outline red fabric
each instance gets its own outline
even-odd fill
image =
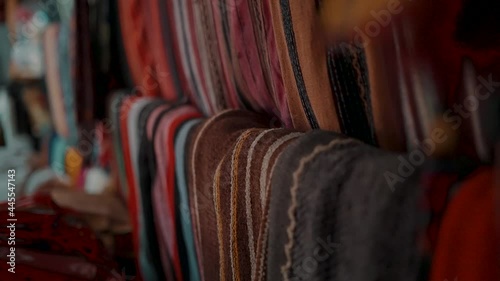
[[[118,1],[120,20],[120,25],[124,47],[129,69],[134,83],[137,87],[134,89],[137,94],[148,96],[157,96],[159,92],[158,86],[152,87],[150,82],[157,83],[156,78],[153,71],[156,62],[151,53],[150,43],[148,40],[147,28],[145,22],[144,15],[141,11],[144,4],[142,0],[123,0]]]
[[[143,15],[148,18],[145,19],[148,24],[148,28],[146,30],[148,33],[148,38],[150,41],[151,52],[154,58],[154,63],[152,66],[155,72],[155,76],[157,84],[153,84],[151,87],[159,88],[154,85],[158,85],[161,90],[161,95],[168,100],[173,101],[177,100],[177,92],[173,78],[172,72],[177,70],[170,69],[169,60],[167,56],[167,48],[172,48],[174,47],[165,45],[164,32],[162,29],[162,17],[165,16],[165,12],[160,11],[159,6],[159,1],[167,1],[165,0],[148,0],[143,2],[142,5],[146,6],[145,12]]]
[[[176,9],[176,5],[173,0],[169,0],[171,1],[166,1],[167,10],[163,12],[168,16],[170,30],[169,31],[172,42],[172,46],[170,46],[173,50],[175,60],[174,65],[176,65],[176,71],[180,81],[179,80],[183,93],[177,93],[177,95],[181,94],[184,96],[191,97],[193,94],[193,86],[190,81],[189,77],[187,76],[187,72],[183,63],[182,62],[182,55],[181,49],[183,46],[181,40],[181,35],[183,34],[178,34],[177,29],[177,25],[181,23],[176,23],[176,18],[174,13],[177,13]]]
[[[255,100],[257,104],[253,105],[257,111],[264,111],[272,114],[275,104],[270,93],[263,71],[257,45],[251,16],[247,1],[240,2],[233,0],[234,7],[231,10],[231,38],[239,65],[242,74],[247,87],[247,92],[244,93],[248,100]]]
[[[471,281],[490,280],[500,280],[500,257],[497,251],[500,241],[496,240],[493,178],[493,170],[485,168],[477,171],[466,181],[450,203],[443,220],[439,234],[438,241],[432,264],[432,269],[430,281],[457,280]]]

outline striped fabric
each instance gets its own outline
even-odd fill
[[[145,280],[416,280],[428,276],[429,254],[438,254],[430,260],[442,267],[431,271],[439,276],[438,270],[453,271],[451,258],[445,244],[436,239],[446,222],[446,213],[430,223],[426,220],[425,199],[437,213],[443,213],[443,193],[455,179],[447,177],[441,186],[432,177],[433,189],[425,195],[417,185],[421,176],[419,167],[409,168],[406,163],[416,162],[414,153],[408,156],[388,153],[339,134],[319,130],[305,133],[273,127],[273,121],[261,115],[241,110],[227,110],[207,120],[199,119],[202,115],[192,106],[181,103],[171,104],[156,99],[118,96],[114,103],[121,115],[114,117],[120,121],[119,133],[123,154],[125,182],[128,189],[128,200],[139,272]],[[432,239],[432,249],[424,253],[420,245],[422,234]]]
[[[213,185],[213,178],[218,165],[225,155],[229,153],[231,147],[237,139],[242,130],[253,128],[266,128],[268,123],[266,119],[259,115],[250,112],[229,110],[211,118],[201,124],[192,137],[192,143],[188,153],[189,160],[187,164],[189,168],[188,180],[190,199],[190,208],[197,249],[197,254],[203,280],[218,280],[220,276],[219,263],[220,265],[219,250],[217,243],[216,213],[214,208]]]
[[[155,96],[159,94],[159,87],[152,87],[150,83],[157,83],[155,75],[155,63],[158,63],[150,52],[154,52],[149,40],[147,31],[150,26],[147,26],[146,19],[143,15],[141,4],[146,1],[132,0],[125,0],[123,1],[117,1],[121,26],[121,31],[125,53],[132,81],[129,81],[130,86],[135,89],[135,94],[147,96]],[[168,92],[163,95],[169,99],[174,99],[176,93]],[[166,68],[162,71],[168,71]]]
[[[248,100],[253,100],[252,108],[256,110],[267,112],[273,114],[272,110],[276,107],[271,95],[272,87],[264,75],[264,71],[261,59],[264,54],[259,52],[259,47],[257,43],[258,38],[256,33],[257,29],[258,20],[253,17],[251,13],[251,5],[250,1],[233,0],[234,4],[228,10],[230,21],[230,34],[228,35],[234,51],[233,56],[233,62],[241,72],[242,78],[242,93]]]
[[[276,159],[284,148],[302,133],[286,131],[281,129],[251,129],[242,132],[237,141],[229,152],[219,164],[213,179],[213,194],[216,213],[217,231],[217,239],[219,247],[220,269],[220,280],[256,280],[258,275],[257,269],[262,260],[262,253],[258,251],[260,242],[265,239],[261,222],[266,213],[265,208],[268,196],[270,175]]]
[[[373,118],[371,99],[364,49],[360,46],[348,45],[341,43],[335,44],[328,49],[328,69],[330,80],[335,97],[337,110],[340,116],[339,121],[341,132],[350,137],[361,140],[366,143],[376,145],[377,143]]]
[[[75,66],[76,68],[75,56],[77,56],[76,49],[71,43],[75,42],[74,38],[75,32],[72,25],[75,20],[74,15],[70,20],[61,22],[60,33],[58,39],[58,43],[60,47],[59,52],[59,65],[61,84],[61,88],[64,98],[64,103],[66,114],[64,118],[68,124],[69,131],[68,140],[71,145],[76,145],[79,140],[78,124],[82,124],[81,120],[83,119],[78,116],[78,108],[86,105],[78,103],[79,107],[76,106],[78,101],[79,93],[77,90],[77,85],[75,83]],[[92,112],[86,116],[92,116]],[[61,115],[57,118],[61,119]],[[91,85],[87,85],[88,88]]]
[[[127,185],[125,179],[125,161],[123,153],[123,139],[122,141],[123,134],[120,121],[122,117],[121,112],[121,107],[126,97],[125,93],[121,92],[114,93],[110,107],[110,119],[112,120],[113,128],[113,136],[114,150],[113,148],[114,159],[116,162],[116,174],[118,174],[118,178],[120,187],[121,194],[124,198],[128,198],[128,190]]]
[[[249,1],[249,6],[254,14],[256,35],[256,40],[259,45],[259,54],[260,52],[265,77],[272,88],[272,96],[276,107],[271,111],[275,116],[279,116],[280,120],[286,128],[292,128],[292,120],[288,104],[287,95],[285,90],[281,67],[278,57],[278,53],[274,30],[272,25],[273,23],[271,13],[271,9],[269,1],[251,0],[253,1]]]
[[[140,95],[161,95],[170,101],[180,100],[186,97],[205,115],[211,116],[227,109],[247,109],[266,114],[276,119],[276,123],[288,128],[294,127],[291,116],[300,116],[289,110],[289,103],[282,68],[278,54],[280,48],[275,39],[276,29],[281,28],[281,22],[278,27],[271,17],[273,13],[269,1],[247,0],[227,0],[186,2],[178,0],[151,0],[145,1],[128,0],[119,3],[123,37],[128,30],[135,30],[134,35],[124,39],[125,50],[132,76],[134,89]],[[303,130],[311,127],[294,126]],[[326,118],[332,117],[319,112]],[[326,69],[326,56],[323,56]],[[147,55],[145,50],[151,50]]]
[[[186,89],[184,86],[185,82],[185,78],[182,74],[182,66],[178,61],[178,53],[175,34],[175,30],[173,24],[173,14],[169,13],[174,9],[170,6],[173,1],[155,0],[149,0],[138,3],[144,10],[143,17],[147,27],[146,30],[150,44],[151,52],[153,56],[153,63],[148,71],[147,76],[142,78],[143,79],[140,85],[144,87],[159,88],[162,96],[171,101],[176,101],[183,97]]]
[[[147,280],[158,280],[159,275],[152,265],[152,261],[146,252],[149,248],[146,244],[144,239],[145,233],[144,222],[142,216],[144,208],[142,204],[141,193],[138,189],[139,188],[138,169],[139,130],[138,121],[140,113],[150,101],[148,98],[142,98],[134,102],[127,113],[126,124],[125,131],[126,129],[128,140],[128,144],[125,150],[128,151],[127,156],[129,156],[127,171],[127,179],[129,191],[129,206],[134,212],[130,214],[135,218],[134,228],[136,229],[137,240],[138,244],[136,249],[139,259],[140,268],[143,275]]]
[[[176,174],[176,205],[182,232],[182,239],[178,239],[182,242],[179,246],[184,247],[184,251],[188,266],[189,280],[196,281],[202,280],[201,279],[196,252],[195,243],[189,206],[189,198],[186,174],[187,174],[185,163],[186,163],[186,151],[189,138],[193,131],[199,124],[202,120],[196,119],[184,123],[179,129],[178,133],[175,140]]]
[[[179,59],[182,71],[181,75],[183,75],[186,81],[185,88],[186,94],[192,101],[196,101],[197,106],[204,114],[209,114],[208,108],[206,103],[202,102],[201,97],[206,91],[206,86],[203,80],[200,67],[200,57],[199,50],[196,39],[192,31],[194,28],[192,18],[193,12],[192,8],[193,2],[189,1],[175,0],[172,3],[174,9],[173,14],[175,21],[173,25],[175,28],[176,39],[174,41],[178,45],[179,55]]]
[[[301,130],[320,129],[339,131],[338,114],[335,107],[334,98],[328,76],[326,49],[326,43],[315,15],[316,11],[316,1],[286,0],[279,1],[270,1],[274,31],[283,79],[287,95],[289,108],[294,127]]]
[[[357,141],[332,133],[318,131],[304,136],[287,149],[277,161],[272,178],[268,230],[266,280],[415,280],[418,267],[416,244],[417,237],[419,190],[416,185],[417,172],[394,185],[390,185],[387,179],[387,173],[398,174],[399,155],[390,154],[362,144]]]
[[[301,134],[290,130],[269,128],[270,123],[258,115],[243,111],[226,111],[200,124],[191,136],[192,148],[188,150],[189,165],[190,210],[197,249],[198,259],[203,280],[258,280],[258,268],[263,268],[263,255],[265,235],[262,229],[262,219],[266,213],[269,181],[274,164],[282,150]]]
[[[426,40],[443,42],[451,39],[436,32],[450,29],[449,25],[436,27],[410,44],[405,35],[407,25],[399,24],[419,14],[411,10],[408,17],[394,17],[394,28],[386,28],[369,46],[327,41],[322,24],[339,25],[341,18],[325,19],[325,10],[348,2],[288,0],[124,0],[118,2],[126,55],[135,88],[133,96],[117,95],[112,102],[116,164],[123,196],[127,200],[131,217],[138,272],[144,280],[347,280],[425,280],[427,276],[452,279],[447,273],[467,271],[465,261],[472,263],[492,254],[487,249],[473,254],[474,259],[455,259],[450,243],[438,241],[459,227],[457,217],[447,215],[449,205],[454,215],[463,213],[462,204],[478,207],[460,196],[457,204],[448,193],[459,179],[439,172],[424,180],[419,167],[409,167],[415,156],[394,154],[376,148],[404,151],[413,146],[408,140],[419,139],[427,133],[432,114],[442,105],[456,103],[457,73],[462,71],[462,57],[466,55],[484,71],[497,68],[485,58],[496,57],[496,50],[483,57],[453,44],[450,54],[438,47],[436,54],[429,54]],[[464,232],[486,237],[491,226],[482,221],[476,225],[482,233]],[[438,7],[430,13],[434,17],[441,12],[447,17],[457,12],[456,4],[447,12]],[[436,61],[422,68],[413,52]],[[66,120],[57,120],[56,129],[69,136]],[[51,85],[57,96],[56,73],[49,68]],[[430,70],[435,70],[445,83],[436,84]],[[56,109],[62,111],[68,106],[54,101]],[[358,21],[367,14],[356,14],[349,22]],[[487,197],[465,192],[485,203]],[[45,36],[55,36],[58,28],[52,27]],[[482,217],[489,218],[490,209],[481,209]],[[477,263],[477,273],[490,272]],[[465,236],[455,236],[452,241],[463,242]],[[477,274],[472,277],[487,279],[493,276]],[[444,89],[440,97],[433,97],[438,89]],[[442,71],[449,65],[453,66],[449,74]],[[423,181],[432,190],[419,188]],[[472,243],[458,248],[464,252]],[[420,5],[424,8],[432,2],[424,1]]]

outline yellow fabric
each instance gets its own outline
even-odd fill
[[[65,162],[66,172],[69,177],[70,178],[73,185],[77,184],[78,178],[81,173],[83,164],[83,158],[78,151],[74,148],[69,148],[66,153]]]

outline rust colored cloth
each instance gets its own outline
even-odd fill
[[[495,225],[494,184],[494,178],[493,169],[484,168],[477,171],[466,180],[460,190],[449,204],[448,209],[444,217],[439,234],[435,253],[433,259],[430,281],[455,280],[500,280],[500,258],[498,250],[500,241],[497,240]]]

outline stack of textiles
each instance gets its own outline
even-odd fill
[[[133,81],[134,93],[145,96],[161,96],[170,101],[188,99],[207,117],[226,109],[245,109],[275,117],[284,127],[304,131],[315,129],[335,131],[385,149],[402,152],[413,149],[430,135],[440,115],[460,134],[473,136],[474,148],[461,141],[457,146],[475,160],[485,161],[489,135],[477,120],[485,121],[492,114],[485,102],[479,103],[480,110],[465,122],[463,128],[455,129],[457,111],[455,106],[466,105],[465,115],[474,107],[464,101],[475,91],[460,82],[470,79],[476,84],[481,83],[484,91],[498,98],[498,93],[491,92],[498,78],[498,64],[500,54],[494,44],[484,44],[484,36],[471,37],[469,26],[472,18],[481,11],[486,11],[488,20],[481,20],[481,26],[492,32],[496,30],[491,14],[483,3],[467,11],[471,1],[441,0],[440,5],[450,9],[436,8],[432,0],[374,2],[372,11],[364,11],[361,1],[355,1],[348,12],[343,0],[304,1],[296,0],[271,1],[239,0],[202,0],[192,3],[176,0],[127,0],[119,2],[125,51]],[[475,72],[467,71],[470,63],[476,68]],[[354,36],[338,35],[343,30]],[[451,139],[446,145],[453,146]]]
[[[377,143],[373,124],[366,63],[362,47],[343,49],[338,46],[327,49],[325,39],[315,15],[320,13],[314,2],[292,1],[250,1],[244,0],[187,2],[183,1],[149,0],[145,1],[127,0],[119,2],[125,51],[132,76],[134,92],[144,96],[161,96],[170,101],[182,100],[185,95],[205,115],[209,116],[227,109],[247,109],[274,117],[285,127],[299,130],[320,129],[339,131],[372,144]]]
[[[15,217],[20,223],[9,222],[12,218],[12,214],[9,210],[10,204],[6,202],[0,204],[2,208],[0,215],[2,222],[1,227],[8,230],[0,234],[1,269],[0,276],[3,280],[72,280],[76,281],[93,280],[121,280],[116,264],[93,230],[83,218],[79,212],[75,211],[75,206],[60,206],[48,194],[38,194],[34,196],[19,198],[15,208]],[[15,230],[15,239],[10,238]]]
[[[352,19],[341,21],[341,0],[306,1],[300,0],[199,0],[124,0],[118,2],[124,48],[131,76],[132,95],[119,92],[112,99],[111,116],[113,125],[116,174],[131,217],[138,272],[144,280],[437,280],[500,280],[500,263],[495,208],[498,185],[492,174],[493,148],[498,138],[498,51],[489,46],[473,48],[466,24],[472,16],[464,9],[471,1],[442,0],[443,8],[434,6],[434,1],[389,1],[386,11],[382,1],[375,1],[370,7],[381,8],[376,15],[391,13],[388,24],[367,20],[373,13],[359,10]],[[360,31],[358,26],[335,26],[339,24],[357,24],[364,28],[362,42],[338,36],[340,29]],[[473,98],[478,83],[490,93]],[[368,33],[373,23],[378,24],[378,34]],[[362,10],[361,1],[354,1],[352,6]]]

